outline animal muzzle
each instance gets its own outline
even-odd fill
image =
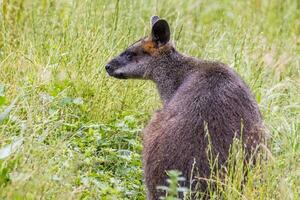
[[[109,76],[110,76],[120,79],[124,79],[128,78],[122,73],[118,72],[116,72],[118,68],[114,67],[111,63],[107,63],[109,64],[105,65],[105,68]]]

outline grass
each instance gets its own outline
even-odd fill
[[[156,14],[168,19],[177,48],[182,52],[204,59],[219,60],[228,64],[240,74],[251,88],[260,106],[270,137],[269,161],[256,166],[250,173],[248,182],[243,189],[238,183],[240,177],[235,175],[234,170],[223,185],[225,189],[218,192],[211,192],[212,198],[233,199],[300,199],[300,193],[300,56],[300,5],[296,0],[279,1],[265,0],[235,1],[223,0],[219,1],[207,0],[199,1],[185,0],[148,1],[118,0],[85,1],[73,0],[2,0],[0,20],[0,114],[17,98],[8,116],[0,123],[0,151],[8,148],[8,155],[0,160],[0,199],[145,199],[145,189],[142,182],[141,153],[141,142],[140,133],[153,111],[161,106],[156,90],[152,83],[140,81],[122,81],[107,77],[103,66],[111,58],[133,42],[149,33],[149,17]]]

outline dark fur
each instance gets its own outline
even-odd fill
[[[166,180],[166,170],[180,170],[186,179],[185,186],[189,185],[190,176],[194,161],[196,161],[195,166],[201,177],[209,177],[210,169],[206,152],[208,141],[204,127],[207,122],[208,129],[212,144],[213,153],[218,156],[219,165],[225,164],[233,137],[240,137],[243,123],[243,143],[248,154],[261,142],[260,130],[262,123],[260,111],[248,87],[232,69],[222,63],[205,61],[183,55],[176,51],[170,43],[153,41],[150,37],[136,43],[127,50],[135,52],[136,57],[127,61],[129,64],[120,56],[112,60],[109,64],[113,70],[109,71],[110,75],[118,77],[121,73],[123,78],[141,78],[153,80],[156,84],[160,95],[164,103],[163,108],[155,113],[144,131],[143,138],[143,154],[144,176],[147,187],[149,200],[155,200],[164,194],[156,189],[157,186],[167,185]],[[206,185],[202,183],[202,190],[205,190]],[[149,47],[149,42],[153,42],[153,46]],[[139,73],[131,68],[138,68]]]

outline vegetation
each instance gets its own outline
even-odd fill
[[[0,15],[0,114],[0,175],[0,199],[145,199],[145,189],[142,182],[141,153],[141,131],[155,109],[161,105],[153,83],[140,81],[121,81],[106,76],[104,65],[110,58],[141,37],[149,34],[149,17],[156,14],[169,20],[172,30],[172,37],[180,51],[203,59],[218,60],[227,63],[239,73],[251,88],[260,106],[266,126],[270,135],[269,150],[265,150],[270,159],[257,165],[250,171],[247,184],[241,188],[239,169],[230,169],[226,180],[220,184],[220,188],[217,192],[211,191],[211,197],[217,199],[300,199],[300,54],[300,6],[296,0],[277,1],[267,0],[232,1],[228,0],[208,0],[198,1],[192,0],[140,1],[128,0],[102,1],[59,0],[2,0]],[[176,173],[171,174],[171,180],[177,180]],[[170,191],[174,191],[174,183]]]

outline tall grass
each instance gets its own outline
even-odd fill
[[[247,186],[242,188],[234,182],[235,176],[230,177],[231,182],[224,183],[238,192],[231,196],[221,196],[225,199],[300,199],[300,181],[300,57],[300,10],[299,3],[294,0],[281,1],[263,0],[238,1],[222,0],[218,1],[208,0],[199,1],[185,0],[148,1],[120,0],[83,1],[75,0],[2,0],[0,20],[0,114],[18,97],[17,101],[0,125],[0,149],[11,146],[8,156],[0,160],[0,199],[145,199],[145,191],[142,181],[140,132],[153,111],[161,106],[153,83],[138,81],[121,81],[107,77],[103,67],[108,60],[133,42],[149,33],[149,19],[151,15],[157,14],[169,20],[172,28],[172,36],[179,51],[204,59],[219,60],[228,64],[240,74],[250,86],[260,106],[267,127],[270,133],[270,161],[262,164],[250,173]],[[21,139],[22,145],[12,145]]]

